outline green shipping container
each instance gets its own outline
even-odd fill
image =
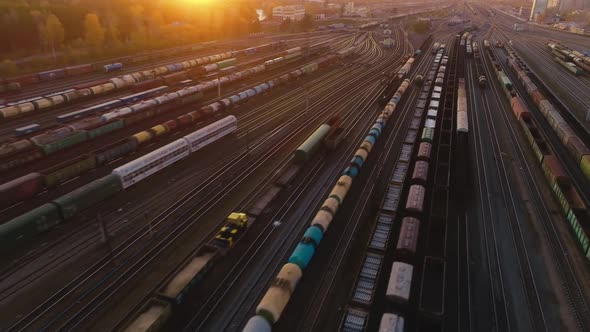
[[[111,174],[94,181],[82,187],[56,199],[53,201],[60,207],[63,219],[69,219],[79,212],[109,197],[122,190],[121,183],[116,175]]]
[[[217,62],[218,68],[219,69],[223,69],[234,65],[237,64],[237,59],[235,58],[232,58],[228,59]]]
[[[92,155],[87,155],[77,158],[71,162],[61,163],[42,172],[44,182],[46,187],[51,188],[65,182],[91,170],[96,168],[96,158]]]
[[[21,241],[28,239],[60,223],[61,220],[58,209],[53,203],[47,203],[41,206],[0,225],[0,247],[2,251],[9,250]]]
[[[88,139],[92,139],[96,137],[101,136],[124,127],[124,120],[120,119],[102,126],[92,129],[86,129],[87,131]]]
[[[67,148],[73,145],[83,142],[87,140],[87,133],[84,131],[80,131],[76,132],[72,132],[69,136],[56,141],[45,145],[39,145],[44,154],[48,155]]]
[[[424,142],[427,142],[432,143],[433,141],[434,134],[434,130],[433,128],[425,127],[422,132],[421,140]]]

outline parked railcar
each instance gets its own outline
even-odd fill
[[[122,102],[128,103],[132,103],[154,96],[158,95],[164,92],[168,89],[168,86],[161,86],[156,88],[155,88],[144,91],[130,95],[119,98]]]
[[[401,315],[390,313],[384,313],[381,319],[379,327],[379,332],[404,332],[404,319]]]
[[[166,300],[173,304],[180,304],[184,302],[184,298],[188,292],[192,290],[202,278],[205,273],[209,270],[220,256],[220,250],[216,247],[205,244],[187,256],[181,265],[170,273],[163,284],[159,288],[157,292],[157,296]]]
[[[43,190],[43,179],[40,173],[31,173],[0,185],[0,207],[5,207],[15,203],[32,197],[39,193]]]
[[[401,262],[394,262],[392,267],[386,292],[386,297],[390,300],[397,303],[404,304],[408,302],[410,295],[410,290],[412,281],[413,271],[413,266],[409,264]]]
[[[118,71],[123,69],[123,64],[121,63],[114,63],[112,64],[107,64],[103,66],[105,74],[106,73],[112,72],[114,71]]]
[[[205,146],[237,130],[237,120],[235,116],[229,116],[184,137],[188,144],[190,149],[190,153],[194,153]]]
[[[412,185],[410,188],[405,206],[406,210],[411,211],[417,213],[422,213],[424,206],[424,198],[426,190],[422,185]]]
[[[147,302],[142,305],[139,309],[131,313],[129,318],[120,324],[120,330],[128,332],[137,332],[141,331],[150,332],[160,331],[171,315],[172,311],[172,305],[168,302],[159,298],[151,297]]]
[[[43,205],[0,225],[0,249],[3,251],[10,250],[16,245],[31,238],[36,235],[43,232],[61,222],[61,217],[58,207],[52,203],[47,203]]]
[[[16,137],[20,137],[25,136],[38,131],[42,128],[39,124],[33,123],[35,124],[31,124],[21,127],[15,129],[15,135]]]
[[[420,223],[418,219],[411,217],[404,217],[402,222],[396,248],[396,253],[403,257],[410,257],[414,255],[416,251],[418,239]]]
[[[90,116],[98,113],[104,111],[112,109],[122,105],[125,102],[119,99],[114,100],[110,101],[96,105],[90,106],[77,111],[72,112],[56,116],[56,121],[60,123],[64,123]]]

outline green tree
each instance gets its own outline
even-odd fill
[[[289,17],[285,19],[284,19],[279,26],[279,30],[283,32],[286,32],[290,30],[292,25],[292,22],[290,18]]]
[[[105,37],[105,30],[102,26],[98,17],[96,13],[90,13],[86,15],[84,22],[85,35],[84,38],[87,45],[92,47],[98,50],[102,50],[104,45]]]
[[[301,21],[299,23],[301,30],[305,31],[310,29],[313,28],[314,22],[313,16],[309,14],[305,14]]]
[[[65,34],[63,26],[61,22],[58,17],[53,14],[49,14],[46,18],[45,23],[43,27],[42,32],[43,39],[46,45],[48,45],[51,49],[54,61],[56,63],[56,55],[55,51],[57,47],[61,46],[64,40]]]

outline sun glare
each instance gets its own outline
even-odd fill
[[[210,5],[215,3],[219,1],[217,0],[180,0],[181,2],[189,4],[200,5]]]

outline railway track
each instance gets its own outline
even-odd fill
[[[552,55],[547,49],[547,44],[551,38],[518,34],[504,27],[500,27],[496,31],[500,39],[507,41],[510,39],[514,41],[512,46],[519,52],[523,59],[534,71],[537,75],[560,99],[562,104],[566,105],[566,111],[571,114],[571,119],[577,121],[577,127],[584,130],[587,136],[590,132],[590,128],[584,120],[586,110],[590,109],[590,78],[583,76],[577,76],[567,71],[554,60]],[[580,110],[578,113],[572,110]]]
[[[277,266],[287,258],[286,250],[291,247],[298,240],[297,235],[302,233],[308,223],[301,222],[297,223],[288,223],[287,230],[281,229],[280,231],[270,223],[263,230],[223,281],[206,300],[201,310],[196,313],[184,329],[185,331],[206,329],[223,330],[237,330],[250,313],[254,310],[255,303],[252,302],[260,296]],[[342,117],[342,124],[349,128],[356,128],[365,113],[367,107],[359,108],[363,105],[371,105],[370,100],[374,98],[375,85],[369,85],[361,92],[362,96],[343,105],[332,105],[340,109],[349,109]],[[296,189],[292,195],[269,220],[287,220],[294,213],[295,205],[304,195],[307,190],[319,180],[317,175],[326,162],[322,161],[312,167],[313,181],[306,181]],[[351,145],[346,153],[341,154],[340,158],[327,177],[321,177],[332,180],[340,170],[340,165],[344,163],[353,149]],[[319,192],[316,191],[311,202],[317,202],[329,189],[325,188]],[[226,311],[219,307],[231,294],[231,307]],[[247,287],[238,287],[239,278],[248,276]],[[258,260],[264,265],[253,269],[251,264],[256,264],[253,258],[258,258],[262,255],[267,257]],[[272,239],[273,235],[278,236],[279,231],[281,237],[289,239],[288,245],[277,239]],[[355,141],[359,139],[362,132],[359,131],[350,141]],[[306,215],[312,212],[310,208],[316,206],[311,203],[306,211]],[[220,308],[224,314],[219,314]],[[250,277],[253,273],[257,277]],[[299,220],[307,220],[305,217]],[[275,240],[274,244],[270,240]]]
[[[281,117],[292,112],[297,105],[305,100],[305,96],[298,96],[298,102],[290,106],[287,99],[299,93],[305,93],[306,88],[298,88],[284,95],[281,99],[267,103],[262,108],[262,112],[250,112],[240,116],[241,130],[241,136],[250,136],[258,130],[263,130],[265,125],[270,126],[279,121]],[[76,251],[88,248],[100,242],[100,234],[81,228],[65,238],[53,242],[56,246],[60,242],[74,243],[74,246],[65,250],[64,255],[55,255],[44,260],[44,266],[54,266],[58,259],[63,260],[77,254]],[[115,212],[105,215],[105,219],[116,219],[112,222],[108,223],[107,227],[111,233],[116,233],[125,226],[125,221],[131,219],[133,215],[139,215],[148,211],[159,202],[166,201],[165,197],[171,194],[167,191],[163,191],[138,204],[122,215]],[[190,175],[187,182],[176,185],[174,191],[186,192],[192,183],[206,174],[222,166],[227,161],[223,160],[203,170]],[[28,252],[26,258],[19,261],[21,266],[35,258],[37,252],[46,252],[55,246],[51,245],[40,248],[36,251]],[[328,91],[339,84],[335,83],[314,90],[310,98],[319,98]],[[330,72],[326,76],[316,78],[323,80],[335,80],[342,79],[348,73],[340,72]],[[3,288],[2,295],[7,291],[14,293],[19,290],[14,283]],[[25,286],[30,281],[27,277],[19,281]],[[5,277],[14,272],[4,270],[1,275]],[[323,97],[315,103],[321,103],[327,97]],[[95,210],[104,211],[104,207],[100,206]],[[279,112],[271,112],[273,108],[279,108]],[[83,232],[90,233],[90,237]],[[74,247],[79,250],[72,251]],[[256,142],[250,144],[255,146]],[[90,227],[94,227],[93,223]]]
[[[508,272],[504,271],[503,265],[512,266],[508,263],[503,264],[509,258],[502,254],[501,234],[505,225],[497,222],[501,220],[508,220],[521,277],[529,315],[530,331],[547,331],[546,321],[541,304],[539,292],[532,269],[528,251],[521,226],[524,221],[518,211],[518,206],[522,205],[514,195],[516,191],[511,181],[499,139],[499,130],[493,120],[494,112],[485,94],[482,97],[481,111],[472,112],[475,132],[488,132],[491,139],[491,145],[493,153],[493,168],[489,167],[491,160],[486,160],[483,150],[489,152],[489,146],[479,138],[478,154],[482,160],[477,165],[478,179],[485,179],[483,189],[480,182],[480,190],[484,189],[480,196],[482,206],[488,206],[488,210],[480,217],[483,221],[485,230],[487,224],[491,229],[496,262],[501,285],[502,303],[506,320],[504,326],[503,319],[498,320],[496,328],[502,330],[510,331],[514,328],[518,330],[517,317],[512,317],[511,312],[508,308],[515,305],[506,296],[505,279]],[[477,79],[475,75],[471,74],[469,80],[472,92],[478,89],[473,82]],[[485,71],[487,77],[494,77],[487,67]],[[493,179],[500,179],[499,183],[492,184]],[[501,192],[501,201],[497,197],[496,192]],[[474,103],[471,108],[475,111],[478,107]],[[489,281],[493,283],[495,278],[492,274]],[[514,294],[514,288],[511,288],[510,294]],[[485,196],[488,202],[482,202]],[[499,99],[503,96],[495,94]],[[471,73],[470,67],[467,73]]]
[[[45,159],[35,164],[31,164],[21,168],[5,175],[7,181],[8,180],[16,176],[22,175],[32,171],[38,171],[50,162],[57,160],[63,161],[65,159],[58,159],[61,158],[69,159],[65,156],[73,156],[80,155],[80,149],[88,153],[88,149],[93,150],[105,145],[100,141],[95,141],[72,148],[57,156]],[[138,126],[133,126],[127,130],[115,133],[107,137],[117,139],[123,138],[136,131],[143,128],[135,128]],[[16,215],[20,211],[24,212],[27,206],[19,206],[22,203],[18,203],[13,206],[18,206],[17,210],[12,210],[12,216]],[[148,129],[150,124],[154,125],[163,121],[162,117],[152,118],[147,125]],[[162,115],[169,118],[172,115],[183,111],[183,109],[177,109]],[[27,205],[32,206],[33,202],[37,204],[47,202],[40,198],[36,198]],[[44,199],[49,199],[54,196],[53,192],[42,192]],[[242,91],[243,87],[236,86],[231,89],[229,93],[234,93],[238,91]],[[292,69],[278,73],[275,73],[270,77],[274,78],[292,70]],[[140,150],[142,154],[148,151],[146,146]],[[261,83],[260,79],[256,78],[255,84]],[[10,207],[3,210],[3,212],[8,211],[13,207]],[[61,191],[57,191],[58,195]],[[217,99],[215,97],[212,101]],[[9,219],[11,215],[6,218]],[[93,148],[89,148],[90,145]],[[81,181],[77,181],[78,184]],[[55,189],[61,189],[59,187]]]
[[[556,220],[545,202],[541,193],[539,180],[532,175],[531,169],[524,155],[523,148],[516,138],[516,133],[513,127],[508,125],[510,135],[510,139],[514,144],[517,156],[525,175],[525,181],[529,190],[532,194],[535,208],[540,220],[544,233],[545,238],[551,250],[552,255],[551,260],[552,266],[560,276],[561,284],[571,312],[579,329],[584,332],[590,329],[590,313],[588,304],[579,282],[576,277],[562,239],[553,222],[564,222],[562,219]],[[531,326],[535,329],[542,328],[547,330],[547,326],[539,321],[540,317],[533,316],[531,319]],[[519,222],[512,226],[516,234],[522,241],[522,230]],[[514,119],[505,112],[500,112],[505,123],[509,123]],[[532,299],[534,305],[538,306],[541,311],[542,307],[537,294],[537,299]],[[497,98],[503,98],[499,91],[494,87],[494,91]],[[486,70],[491,75],[492,68],[490,68],[486,62]],[[509,190],[512,187],[507,177],[506,179]],[[530,270],[530,264],[527,257],[527,265]],[[498,153],[501,153],[500,147],[497,145]],[[503,161],[502,156],[495,158]],[[504,171],[506,166],[502,164]],[[516,192],[513,188],[510,192]],[[497,140],[497,135],[493,137]],[[523,281],[527,283],[528,279]]]

